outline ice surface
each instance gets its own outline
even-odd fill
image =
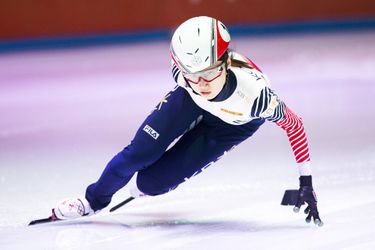
[[[216,164],[182,185],[176,190],[163,196],[138,199],[111,214],[106,209],[92,217],[70,221],[30,227],[25,226],[31,220],[48,216],[53,205],[62,198],[82,195],[87,185],[96,180],[107,162],[130,141],[137,127],[160,99],[173,87],[167,42],[144,44],[13,53],[0,55],[0,249],[272,249],[375,249],[375,114],[373,100],[375,96],[375,31],[354,31],[350,32],[234,38],[233,48],[251,57],[271,79],[275,92],[298,114],[303,117],[311,148],[314,185],[318,196],[320,213],[325,225],[321,228],[304,223],[304,213],[295,214],[290,207],[281,207],[280,203],[284,190],[298,187],[298,173],[287,138],[283,131],[273,124],[267,123],[250,139],[236,148]],[[127,187],[114,196],[112,206],[128,197]]]

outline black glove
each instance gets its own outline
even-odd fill
[[[299,181],[300,179],[300,187],[298,192],[298,196],[296,205],[293,210],[297,213],[299,212],[301,206],[305,204],[305,202],[306,202],[308,206],[307,207],[304,211],[304,213],[309,215],[305,219],[307,223],[311,223],[311,218],[313,218],[315,224],[319,226],[323,226],[323,222],[321,221],[317,207],[317,199],[314,191],[312,185],[312,177],[311,175],[309,176],[300,176]]]

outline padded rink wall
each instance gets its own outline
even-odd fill
[[[138,32],[163,31],[164,37],[166,32],[188,18],[197,15],[207,15],[217,17],[229,26],[238,25],[246,27],[250,25],[258,26],[273,24],[291,24],[322,22],[337,22],[348,20],[354,21],[371,20],[371,25],[375,26],[375,0],[238,0],[127,0],[1,0],[0,5],[0,46],[29,39],[44,39],[70,39],[79,37],[98,36],[110,36],[114,34],[133,34]]]

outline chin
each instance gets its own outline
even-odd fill
[[[210,100],[214,99],[217,95],[211,95],[213,94],[205,96],[204,95],[205,99]]]

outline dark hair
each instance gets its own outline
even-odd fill
[[[234,59],[234,56],[231,50],[229,48],[220,58],[219,60],[224,61],[225,59],[226,67],[227,69],[227,60],[229,57],[231,64],[231,66],[234,67],[243,68],[241,67],[252,69],[254,68],[246,62],[240,60]]]
[[[226,51],[225,51],[223,55],[218,59],[218,61],[222,61],[226,62],[229,56],[229,54],[228,50]]]

